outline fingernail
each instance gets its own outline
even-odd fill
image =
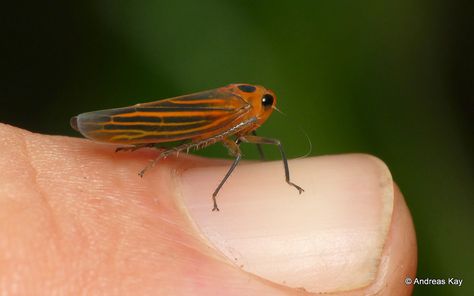
[[[218,196],[219,212],[212,212],[212,194],[229,167],[212,167],[194,168],[184,172],[179,185],[184,205],[195,224],[211,245],[238,267],[248,272],[282,285],[295,288],[302,288],[310,292],[331,292],[352,290],[369,285],[375,278],[391,220],[393,205],[393,184],[389,170],[381,161],[371,156],[357,154],[311,158],[290,161],[291,180],[306,190],[300,195],[296,189],[285,182],[282,162],[261,162],[241,164],[224,185]]]

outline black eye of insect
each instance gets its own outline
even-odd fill
[[[274,101],[274,97],[273,96],[269,94],[265,94],[262,98],[261,102],[263,107],[267,108],[272,106]]]

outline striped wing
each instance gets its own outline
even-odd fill
[[[224,131],[237,124],[242,115],[249,111],[250,105],[240,97],[225,89],[217,89],[153,102],[134,105],[129,107],[112,109],[84,113],[72,118],[71,123],[72,127],[88,138],[97,141],[129,145],[138,144],[172,142],[177,141],[211,137]]]

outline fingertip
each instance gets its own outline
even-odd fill
[[[170,159],[140,179],[136,174],[157,154],[153,151],[115,155],[111,147],[77,139],[36,135],[8,126],[0,126],[0,132],[10,144],[4,144],[12,153],[2,159],[11,169],[4,169],[3,176],[19,183],[14,187],[16,198],[20,189],[42,188],[42,192],[49,192],[48,201],[59,218],[67,223],[87,221],[82,226],[89,241],[110,246],[104,249],[104,254],[114,249],[114,240],[125,232],[127,250],[135,249],[137,255],[133,265],[147,271],[141,274],[141,279],[149,278],[149,284],[158,283],[156,270],[162,270],[164,266],[180,268],[175,275],[193,265],[207,267],[200,270],[206,274],[195,285],[209,285],[208,279],[215,276],[222,280],[217,286],[239,283],[238,291],[242,291],[243,285],[254,286],[255,281],[249,281],[248,272],[264,280],[257,291],[275,291],[275,287],[303,288],[310,292],[326,292],[347,291],[340,295],[380,294],[408,295],[414,287],[404,285],[404,278],[415,276],[417,257],[415,232],[409,211],[385,164],[374,157],[363,155],[346,155],[303,159],[290,162],[291,181],[305,189],[299,194],[285,182],[282,164],[278,162],[242,164],[224,186],[218,197],[220,211],[212,212],[212,193],[228,169],[223,161],[181,156],[177,159]],[[28,186],[17,176],[26,176],[17,171],[33,165],[35,186]],[[16,137],[34,135],[29,141],[27,154],[16,146],[20,141]],[[183,219],[182,213],[188,213],[198,227],[191,230],[187,219]],[[103,253],[77,247],[80,255],[86,250],[92,259]],[[206,248],[195,234],[204,236],[215,249]],[[216,263],[211,253],[217,253],[227,260],[224,264]],[[176,284],[183,281],[170,275],[167,282]],[[166,261],[169,249],[177,256],[170,262]],[[74,247],[79,241],[73,236],[69,241]],[[36,197],[30,202],[37,202],[40,209],[42,201]],[[17,155],[23,162],[12,161],[13,155]],[[45,231],[46,227],[38,227],[37,232]]]
[[[376,278],[382,252],[392,216],[393,202],[393,186],[390,172],[380,160],[367,155],[342,155],[290,161],[291,180],[306,190],[300,195],[285,182],[281,163],[276,162],[243,164],[223,187],[218,198],[219,205],[222,211],[218,213],[209,213],[210,194],[226,172],[227,167],[196,168],[185,172],[181,180],[181,196],[190,215],[211,245],[244,270],[263,278],[288,287],[302,287],[310,292],[336,292],[362,288],[371,284]]]

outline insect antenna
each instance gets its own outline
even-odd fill
[[[303,155],[295,158],[295,159],[299,159],[308,157],[311,153],[313,148],[312,142],[308,134],[301,126],[298,122],[293,122],[291,123],[295,124],[298,129],[302,132],[306,139],[308,144],[308,151]],[[290,119],[288,115],[287,114],[283,112],[275,106],[272,106],[273,109],[282,115],[287,119],[289,120]]]

